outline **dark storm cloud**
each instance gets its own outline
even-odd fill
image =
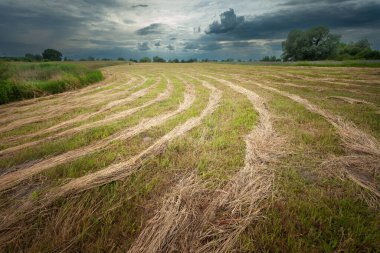
[[[96,39],[82,40],[76,40],[74,39],[70,41],[76,41],[81,42],[79,41],[85,42],[89,42],[94,45],[98,46],[107,47],[121,47],[127,45],[128,43],[124,41],[118,41],[113,39],[105,40]]]
[[[146,40],[145,42],[140,43],[139,42],[137,46],[138,50],[143,51],[151,50],[150,49],[149,44]]]
[[[2,36],[2,38],[14,35],[20,35],[16,33],[23,31],[16,30],[21,28],[26,31],[29,28],[36,27],[39,29],[43,29],[50,30],[57,29],[61,30],[75,28],[78,24],[81,25],[86,19],[79,17],[75,17],[67,15],[63,13],[55,12],[45,12],[37,10],[32,10],[27,8],[23,8],[4,5],[0,5],[0,26],[2,30],[8,28],[10,32],[12,30],[15,32],[8,33],[7,36]]]
[[[0,3],[0,34],[6,34],[6,36],[0,36],[0,54],[13,55],[23,55],[28,52],[35,53],[39,53],[46,48],[56,48],[64,53],[76,51],[78,52],[83,49],[83,41],[75,41],[75,38],[79,39],[86,38],[85,42],[90,42],[94,45],[101,46],[107,46],[111,48],[121,45],[111,34],[115,34],[115,22],[109,20],[98,24],[103,20],[99,18],[105,16],[109,10],[113,10],[113,8],[119,8],[119,1],[89,1],[75,2],[75,12],[70,8],[60,8],[56,7],[54,2],[44,3],[37,1],[32,4],[12,4]],[[111,38],[108,42],[102,41],[106,36]],[[68,1],[66,5],[71,7],[72,2]],[[125,23],[134,23],[130,20],[124,20]]]
[[[97,57],[125,56],[130,57],[140,57],[146,54],[161,52],[163,56],[178,57],[187,57],[202,56],[210,58],[217,57],[223,58],[228,57],[254,58],[263,54],[281,54],[281,42],[291,29],[304,29],[319,25],[325,25],[331,28],[333,33],[343,35],[344,41],[354,41],[367,37],[375,48],[380,49],[380,0],[323,0],[319,1],[309,0],[285,0],[267,1],[268,4],[260,6],[263,0],[219,1],[196,0],[191,8],[188,1],[182,0],[176,2],[175,6],[169,1],[150,2],[127,0],[75,0],[49,1],[43,0],[23,1],[0,0],[0,55],[23,55],[28,52],[39,53],[44,49],[50,47],[60,50],[66,55],[77,58],[91,55]],[[217,21],[211,22],[209,14],[215,8],[223,10]],[[229,7],[234,7],[240,11],[236,12]],[[143,27],[138,24],[151,24]]]
[[[167,49],[172,51],[173,50],[175,49],[174,46],[169,44],[169,45],[166,46]]]
[[[122,3],[118,0],[84,0],[83,2],[87,4],[88,5],[96,6],[97,8],[102,7],[108,7],[106,8],[113,7],[118,7],[122,6]]]
[[[217,50],[222,48],[222,45],[218,43],[209,43],[205,44],[201,44],[199,48],[201,50],[208,51],[212,51]]]
[[[136,4],[138,5],[133,5],[132,8],[140,8],[138,7],[145,8],[149,6],[150,5],[144,4]]]
[[[76,34],[81,29],[87,29],[85,24],[87,21],[91,22],[91,18],[74,17],[66,14],[54,11],[49,12],[45,12],[42,10],[36,10],[23,7],[15,7],[11,5],[4,5],[0,4],[0,34],[3,34],[0,37],[1,50],[10,52],[14,54],[18,54],[25,53],[25,50],[37,52],[47,46],[54,46],[63,42],[68,35]],[[19,45],[24,44],[26,45],[23,47]]]
[[[144,36],[145,35],[158,34],[162,34],[167,30],[167,26],[165,24],[159,23],[153,23],[149,25],[136,31],[136,34]]]
[[[183,49],[186,50],[197,50],[208,51],[212,51],[217,50],[222,48],[222,46],[220,43],[214,42],[205,43],[199,42],[185,42],[184,45]]]
[[[322,0],[318,1],[312,0],[292,0],[284,3],[280,3],[279,6],[290,6],[303,5],[308,4],[306,5],[315,4],[319,4],[323,3],[328,4],[337,4],[351,1],[353,0]]]
[[[380,24],[380,3],[376,3],[372,2],[365,5],[349,4],[340,5],[339,8],[328,8],[321,6],[317,6],[313,8],[299,8],[282,10],[255,17],[251,19],[240,19],[231,9],[221,14],[221,22],[214,22],[209,26],[208,35],[215,35],[212,37],[202,39],[206,40],[221,39],[231,40],[238,39],[258,39],[281,38],[285,37],[288,32],[293,29],[303,29],[313,27],[311,26],[325,25],[333,29],[352,28],[366,28],[373,29]],[[226,12],[228,17],[226,18]]]
[[[236,16],[236,15],[233,9],[231,9],[227,11],[220,14],[220,22],[216,21],[210,24],[206,32],[208,34],[217,33],[215,34],[221,33],[225,33],[231,31],[235,29],[241,24],[245,21],[243,16]],[[199,33],[200,31],[200,26],[199,28]]]
[[[197,49],[200,47],[196,44],[191,42],[187,42],[185,43],[183,48],[186,50],[192,50]]]

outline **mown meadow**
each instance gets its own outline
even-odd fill
[[[121,64],[112,66],[71,65],[57,63],[47,67],[64,79],[66,67],[80,76],[87,72],[74,72],[81,68],[94,72],[99,66],[106,79],[82,88],[41,98],[0,105],[0,249],[4,252],[245,252],[376,252],[380,250],[380,173],[380,70],[374,67],[266,66],[243,64],[192,63],[186,64],[154,63]],[[17,74],[19,80],[31,81],[27,75]],[[41,75],[41,79],[52,79],[52,74]],[[37,63],[35,68],[44,69]]]

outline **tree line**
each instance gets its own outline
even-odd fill
[[[133,59],[134,58],[129,59],[129,61],[134,62],[148,63],[151,62],[157,62],[166,63],[164,62],[171,63],[184,63],[203,62],[217,62],[217,60],[213,60],[205,59],[198,60],[197,58],[183,59],[179,60],[181,59],[176,58],[167,60],[163,58],[158,56],[154,56],[153,58],[147,57],[143,57],[139,60]]]
[[[268,62],[289,61],[306,61],[329,60],[376,60],[380,59],[380,51],[372,49],[368,39],[363,39],[355,42],[345,43],[341,42],[341,36],[331,33],[328,27],[322,26],[317,26],[304,31],[297,29],[290,31],[286,39],[282,44],[282,48],[283,52],[280,59],[275,56],[264,56],[260,61]],[[57,50],[49,48],[44,50],[41,55],[28,53],[23,57],[1,57],[1,59],[19,61],[70,61],[70,59],[64,58],[61,52]],[[197,58],[181,59],[176,58],[167,60],[156,55],[152,58],[144,56],[138,60],[130,57],[129,62],[142,62],[140,63],[155,62],[184,63],[201,62],[218,62],[218,60],[203,59],[199,60]],[[113,60],[108,58],[95,58],[90,56],[87,58],[81,58],[80,61],[93,61],[97,60],[108,61]],[[242,62],[243,60],[239,59],[227,58],[219,62]],[[128,61],[124,58],[119,56],[118,61]],[[252,62],[251,58],[248,62]]]
[[[61,52],[57,50],[49,48],[50,49],[46,49],[40,54],[38,54],[26,53],[24,57],[1,57],[1,59],[12,61],[20,61],[33,62],[38,61],[36,62],[45,61],[61,61],[63,60],[63,56]]]

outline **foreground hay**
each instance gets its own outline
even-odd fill
[[[376,80],[378,69],[255,66],[204,64],[138,64],[114,66],[103,69],[108,77],[104,82],[77,91],[1,106],[0,185],[0,243],[2,251],[19,251],[40,252],[53,250],[72,252],[106,251],[111,252],[176,252],[327,251],[377,251],[380,238],[378,231],[379,211],[380,118],[378,114],[380,89]]]

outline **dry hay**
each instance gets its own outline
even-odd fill
[[[94,106],[103,102],[105,94],[98,94],[95,96],[87,97],[83,97],[76,100],[74,99],[67,103],[60,105],[54,104],[50,106],[43,107],[40,115],[29,117],[21,118],[17,120],[13,120],[4,126],[0,127],[0,131],[5,132],[3,131],[8,131],[31,123],[40,122],[63,114],[73,109],[83,107],[89,107]],[[107,99],[111,99],[115,97],[122,96],[128,93],[130,89],[125,89],[127,90],[121,92],[110,95],[107,96]],[[131,78],[130,83],[132,79]]]
[[[193,87],[186,82],[186,91],[184,95],[184,100],[177,109],[149,119],[143,120],[135,126],[125,129],[110,136],[104,139],[91,144],[87,146],[72,150],[62,154],[48,158],[25,169],[7,174],[0,178],[0,191],[3,191],[18,184],[22,181],[32,176],[55,166],[69,162],[81,157],[101,150],[105,148],[114,141],[119,140],[126,140],[135,136],[149,129],[160,125],[176,115],[188,109],[192,105],[195,100],[195,92]]]
[[[172,190],[171,192],[165,195],[162,201],[161,207],[155,214],[153,218],[149,220],[140,234],[128,252],[132,253],[141,252],[184,252],[195,245],[188,245],[192,240],[192,235],[197,225],[197,219],[202,216],[203,209],[199,202],[200,199],[207,200],[207,192],[196,175],[191,175],[180,180]]]
[[[6,115],[2,116],[1,123],[11,123],[18,120],[23,119],[28,119],[32,124],[32,117],[39,121],[39,116],[49,115],[54,116],[64,111],[60,110],[61,106],[67,111],[73,109],[78,108],[86,104],[91,105],[92,100],[98,99],[107,95],[115,89],[120,86],[126,87],[137,80],[132,76],[129,81],[115,87],[114,88],[93,93],[94,91],[88,91],[87,93],[91,93],[91,94],[79,96],[77,95],[83,93],[80,91],[70,91],[57,94],[58,97],[54,97],[55,95],[44,97],[46,99],[44,101],[36,103],[23,107],[21,112],[21,108],[17,111],[12,110],[12,107],[7,108]],[[108,83],[102,87],[97,88],[102,88],[113,85],[114,83],[119,82],[124,79],[119,79],[113,82]],[[98,89],[93,89],[96,91]]]
[[[358,99],[356,99],[348,97],[342,96],[330,96],[327,98],[332,99],[336,99],[341,100],[350,104],[365,104],[374,106],[374,104],[373,103]]]
[[[0,105],[0,114],[17,114],[27,112],[33,109],[33,107],[47,104],[62,100],[64,98],[76,96],[95,90],[112,85],[121,79],[120,74],[116,75],[115,71],[111,72],[107,70],[103,70],[103,74],[107,77],[104,80],[99,82],[92,85],[87,86],[79,90],[68,91],[63,93],[56,94],[25,100],[13,102],[9,104],[4,105]]]
[[[192,242],[192,236],[197,223],[197,220],[200,216],[203,203],[199,203],[199,199],[205,201],[205,197],[206,191],[204,185],[197,179],[195,174],[183,179],[174,187],[170,193],[165,196],[160,210],[155,215],[146,225],[136,241],[128,252],[157,252],[180,251],[193,247]],[[205,81],[201,81],[202,85],[211,90],[214,98],[214,104],[221,99],[221,91],[216,88]],[[211,104],[212,100],[208,103]]]
[[[300,97],[300,96],[283,91],[277,89],[254,81],[251,82],[264,89],[272,91],[289,98],[294,101],[304,106],[307,110],[320,115],[336,128],[345,148],[346,148],[347,155],[343,156],[338,159],[334,159],[335,163],[341,160],[341,168],[345,173],[348,178],[362,187],[370,191],[374,196],[379,197],[379,188],[378,183],[372,175],[374,175],[373,170],[377,171],[379,169],[380,153],[380,145],[374,137],[360,130],[351,122],[345,120],[329,112],[322,109],[311,103],[306,99]],[[357,162],[357,157],[361,157],[361,163]],[[349,163],[351,165],[349,170],[345,169]],[[373,187],[374,182],[377,186]],[[376,163],[376,166],[371,166]],[[351,159],[355,157],[354,161]],[[323,164],[329,164],[328,162]],[[367,178],[373,178],[370,180]]]
[[[160,94],[154,99],[147,102],[140,106],[128,109],[124,111],[110,115],[101,120],[96,121],[85,124],[77,127],[67,129],[67,130],[33,141],[25,143],[5,149],[0,151],[0,156],[13,153],[20,150],[53,140],[79,132],[88,129],[104,125],[105,124],[125,117],[133,114],[146,107],[161,101],[169,97],[173,89],[173,85],[168,83],[168,87],[166,91]],[[87,119],[105,111],[110,109],[109,103],[108,105],[96,112],[83,115],[83,114],[75,118],[60,123],[52,127],[27,135],[28,137],[32,137],[50,132],[64,127],[70,124]],[[137,98],[146,94],[147,90],[144,89],[139,91],[124,99],[123,98],[124,102],[130,102]]]
[[[164,199],[161,208],[147,224],[129,251],[132,252],[230,252],[240,234],[254,221],[261,218],[261,210],[267,206],[267,200],[272,194],[273,173],[270,167],[281,153],[278,148],[283,141],[273,131],[270,114],[266,107],[265,103],[256,93],[224,80],[212,78],[246,96],[260,115],[260,121],[258,125],[246,138],[246,150],[245,165],[222,190],[213,193],[206,192],[203,184],[193,175],[179,182]],[[211,197],[213,201],[207,201],[207,196]]]
[[[0,225],[0,232],[2,233],[0,237],[0,242],[5,242],[11,239],[18,231],[14,232],[15,224],[30,216],[32,214],[48,206],[58,199],[67,195],[74,194],[118,180],[121,180],[135,172],[139,169],[146,160],[162,152],[170,141],[181,136],[195,127],[201,124],[202,120],[207,116],[214,112],[219,105],[221,98],[221,92],[218,90],[213,90],[210,95],[208,104],[199,116],[191,118],[176,127],[162,137],[144,151],[126,161],[111,165],[104,169],[79,178],[74,179],[63,185],[52,189],[47,193],[43,197],[38,203],[31,201],[26,202],[14,212],[5,216]]]
[[[350,83],[340,82],[335,79],[327,78],[317,78],[305,76],[288,73],[281,73],[280,75],[286,76],[287,77],[299,79],[312,82],[320,82],[332,84],[345,86],[348,87],[364,87],[363,85],[359,85]],[[333,81],[334,79],[335,81]]]
[[[296,84],[288,82],[284,82],[284,78],[281,76],[272,74],[271,76],[275,78],[282,80],[280,81],[276,81],[276,84],[280,84],[280,85],[298,88],[307,88],[316,90],[320,92],[322,92],[328,90],[341,91],[353,93],[363,95],[373,95],[372,93],[361,91],[356,90],[349,87],[342,88],[332,87],[331,86],[327,87],[316,86],[312,84],[308,85],[304,85]],[[250,79],[240,77],[239,75],[237,78],[238,79],[243,79],[247,81],[250,81]],[[356,86],[355,86],[356,88],[358,87]],[[343,85],[346,86],[348,85]]]
[[[255,110],[259,113],[260,120],[258,124],[246,138],[246,146],[245,165],[243,169],[239,171],[225,187],[213,197],[213,200],[204,212],[201,228],[198,235],[200,239],[197,244],[196,252],[231,252],[237,240],[243,231],[256,220],[262,218],[261,211],[268,206],[268,199],[272,196],[273,190],[273,181],[274,177],[272,169],[277,160],[282,154],[280,147],[283,143],[283,139],[276,134],[272,126],[271,117],[264,100],[255,93],[240,86],[225,80],[213,78],[247,97],[253,105]]]

